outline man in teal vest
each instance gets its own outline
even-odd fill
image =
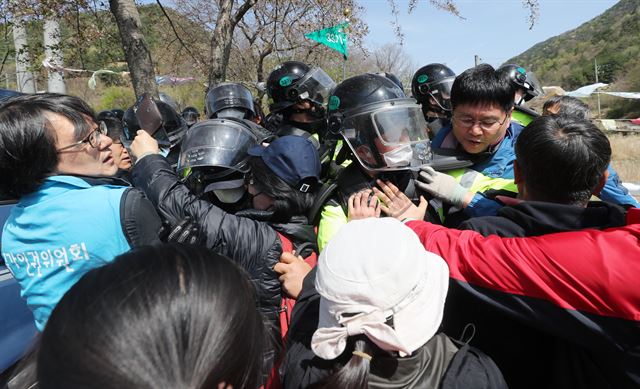
[[[87,104],[79,98],[56,94],[34,94],[10,99],[0,107],[0,146],[3,150],[0,159],[0,192],[19,200],[3,227],[1,250],[4,261],[20,285],[21,294],[34,314],[37,328],[42,331],[51,312],[64,293],[88,271],[111,261],[114,257],[134,247],[157,242],[161,222],[152,205],[139,190],[130,188],[126,182],[113,177],[118,169],[110,148],[112,141],[106,134],[106,126],[96,121],[95,114]]]

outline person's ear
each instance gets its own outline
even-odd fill
[[[514,172],[514,182],[517,186],[518,185],[522,182],[522,177],[519,165],[518,164],[517,160],[514,160],[513,164]]]
[[[513,164],[514,170],[514,183],[516,184],[518,191],[518,198],[523,198],[524,195],[526,190],[524,183],[524,181],[521,170],[517,162],[517,160],[514,160]]]
[[[598,184],[592,193],[593,195],[598,196],[602,190],[605,185],[607,180],[608,180],[609,174],[608,168],[607,170],[606,168],[602,175]]]

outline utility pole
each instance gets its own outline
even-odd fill
[[[596,91],[595,91],[597,95],[598,119],[601,119],[601,110],[600,93]],[[599,83],[598,75],[598,71],[597,58],[594,58],[595,81],[597,85],[598,81]]]
[[[475,66],[477,66],[481,63],[482,59],[477,55],[474,55]]]

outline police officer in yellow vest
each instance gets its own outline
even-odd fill
[[[535,97],[545,95],[541,85],[534,73],[516,64],[506,64],[497,69],[498,73],[510,81],[515,88],[514,107],[511,120],[523,126],[527,126],[532,120],[541,115],[527,106],[523,105]]]
[[[412,99],[406,97],[402,89],[387,77],[375,74],[363,74],[345,80],[335,88],[329,100],[328,111],[329,117],[328,130],[341,136],[352,154],[353,163],[340,172],[336,180],[337,188],[330,199],[323,207],[318,229],[318,245],[321,250],[333,235],[347,222],[347,205],[349,197],[354,193],[374,187],[377,179],[387,180],[392,182],[410,198],[417,199],[412,170],[418,169],[429,162],[431,157],[427,128],[420,106]]]

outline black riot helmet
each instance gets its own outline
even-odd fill
[[[163,118],[163,126],[166,131],[171,143],[171,147],[178,145],[188,128],[186,121],[182,117],[172,106],[161,101],[156,103]]]
[[[155,132],[160,136],[153,135],[160,142],[163,138],[167,138],[171,148],[179,144],[182,137],[188,128],[187,124],[180,114],[168,104],[154,99],[154,101],[162,117],[162,123],[161,130]],[[124,136],[126,141],[131,141],[135,138],[136,134],[140,127],[135,111],[134,105],[126,110],[123,116]],[[126,144],[127,142],[122,142]]]
[[[395,74],[388,72],[378,72],[374,74],[377,74],[383,76],[390,79],[392,81],[397,85],[404,91],[404,86],[402,82]]]
[[[111,111],[118,119],[122,120],[124,115],[124,110],[120,109],[112,109]]]
[[[451,102],[450,104],[451,89],[456,76],[454,72],[448,67],[439,63],[433,63],[424,66],[416,71],[412,79],[411,87],[413,96],[423,107],[426,117],[426,112],[430,111],[451,117]]]
[[[247,119],[252,120],[255,116],[255,111],[252,94],[248,88],[241,84],[235,83],[220,83],[208,91],[205,100],[205,104],[206,114],[208,118],[226,118]]]
[[[99,121],[103,120],[107,118],[118,119],[114,112],[110,110],[103,110],[105,111],[100,111],[96,116],[97,120]]]
[[[415,169],[429,162],[431,156],[427,131],[427,126],[420,107],[413,99],[407,98],[402,90],[392,81],[386,77],[375,74],[363,74],[345,80],[336,87],[329,99],[328,111],[329,119],[328,129],[331,133],[340,133],[363,168],[374,171]]]
[[[523,89],[525,92],[522,98],[524,101],[528,101],[539,95],[543,95],[544,92],[539,81],[533,72],[529,72],[524,68],[515,64],[505,64],[496,70],[504,77],[508,78],[513,85],[517,88]],[[516,102],[516,105],[520,105],[523,100]]]
[[[310,67],[302,62],[294,61],[288,61],[281,64],[269,74],[266,85],[268,95],[271,100],[269,107],[271,113],[282,111],[301,101],[306,100],[310,101],[318,106],[326,105],[328,96],[336,84],[320,67]]]
[[[245,174],[249,172],[248,156],[248,149],[258,144],[260,140],[253,129],[254,123],[247,120],[222,119],[217,118],[203,121],[196,124],[188,131],[183,140],[178,163],[178,173],[185,177],[185,182],[194,193],[198,195],[213,193],[217,200],[225,204],[237,203],[245,194],[244,180]]]
[[[182,117],[185,121],[188,127],[192,126],[199,121],[200,115],[199,111],[194,107],[192,106],[188,106],[182,111],[181,115]]]
[[[173,110],[177,111],[179,110],[179,106],[177,102],[172,97],[167,94],[163,92],[160,92],[158,96],[159,96],[159,100],[164,103],[169,105]]]

